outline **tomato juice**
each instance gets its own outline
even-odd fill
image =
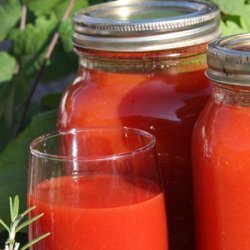
[[[211,80],[213,87],[212,96],[198,119],[193,131],[193,173],[196,229],[196,249],[199,250],[237,250],[250,249],[250,153],[250,60],[250,34],[241,34],[221,38],[216,40],[209,44],[207,57],[208,65],[206,72],[207,77]]]
[[[164,205],[164,197],[158,186],[150,181],[142,179],[133,179],[129,177],[106,175],[87,175],[76,177],[61,177],[42,182],[35,188],[29,196],[29,206],[36,206],[34,214],[40,213],[44,213],[43,217],[31,225],[30,230],[30,237],[33,239],[45,232],[51,232],[50,236],[36,244],[32,249],[37,250],[61,250],[65,249],[84,250],[98,250],[102,249],[113,250],[168,250],[166,221]]]
[[[202,114],[195,128],[193,149],[194,153],[194,180],[196,203],[197,241],[197,249],[206,250],[219,250],[223,249],[232,250],[250,249],[250,195],[250,125],[250,107],[244,107],[227,104],[216,104],[211,100]]]
[[[155,134],[157,141],[157,149],[160,167],[162,172],[166,197],[170,232],[170,240],[175,241],[176,247],[179,245],[180,249],[193,249],[193,226],[191,160],[191,137],[193,126],[200,111],[203,107],[210,93],[210,86],[204,75],[206,65],[204,64],[189,66],[185,68],[186,72],[177,72],[174,70],[160,70],[155,72],[135,73],[110,72],[93,69],[87,69],[81,68],[79,76],[73,84],[69,87],[62,100],[59,118],[59,129],[65,129],[98,126],[125,126],[139,128]]]
[[[127,126],[145,130],[155,135],[157,142],[156,148],[164,184],[165,197],[169,231],[170,250],[194,250],[192,191],[191,156],[191,137],[193,126],[197,117],[210,95],[210,85],[205,77],[207,44],[215,38],[220,36],[219,23],[220,12],[217,6],[209,1],[199,1],[195,0],[185,1],[135,1],[131,1],[115,1],[98,5],[92,6],[82,11],[75,13],[73,20],[73,41],[74,49],[79,58],[79,72],[73,83],[69,87],[62,98],[59,112],[58,127],[63,130],[72,128],[93,127],[114,127]]]

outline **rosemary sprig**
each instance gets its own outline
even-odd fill
[[[7,240],[5,243],[5,249],[3,250],[23,250],[27,249],[39,241],[50,235],[50,233],[46,233],[34,239],[26,244],[20,248],[20,243],[15,240],[16,234],[22,229],[27,226],[31,224],[35,221],[41,218],[44,214],[40,214],[21,223],[22,219],[30,212],[34,210],[36,208],[35,206],[30,208],[23,212],[23,213],[19,214],[19,197],[15,195],[14,200],[10,197],[9,199],[10,205],[10,212],[11,222],[9,227],[1,218],[0,221],[0,225],[2,225],[7,231],[9,235]]]

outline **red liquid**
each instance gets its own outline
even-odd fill
[[[65,249],[84,250],[149,250],[167,250],[167,234],[164,204],[164,199],[163,195],[155,184],[151,182],[139,179],[132,180],[124,177],[103,175],[105,176],[86,176],[77,178],[65,177],[43,182],[37,186],[37,187],[29,197],[29,206],[37,206],[36,213],[46,213],[41,219],[33,224],[30,228],[30,237],[34,238],[42,233],[49,232],[53,233],[49,237],[40,242],[33,247],[34,250],[61,250]]]
[[[179,72],[175,69],[158,71],[152,74],[148,73],[114,73],[95,70],[84,69],[80,72],[80,76],[65,94],[62,100],[59,118],[59,128],[64,129],[76,127],[109,126],[127,126],[140,128],[152,133],[156,136],[159,161],[163,176],[165,189],[170,236],[170,248],[174,250],[194,250],[193,231],[192,184],[191,171],[191,137],[193,126],[200,111],[203,107],[210,93],[210,88],[207,80],[204,75],[204,69],[196,70],[194,65],[187,66],[189,72]],[[204,64],[201,68],[205,68]]]
[[[194,170],[193,168],[196,207],[197,240],[197,250],[245,250],[250,249],[250,107],[233,106],[228,104],[216,104],[211,100],[200,117],[195,127],[193,144],[194,158]]]

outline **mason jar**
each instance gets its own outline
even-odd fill
[[[241,34],[232,36],[217,40],[209,45],[208,50],[208,64],[207,77],[213,82],[213,94],[200,116],[194,128],[193,143],[193,166],[196,234],[197,250],[237,250],[250,249],[250,131],[250,34]]]
[[[219,10],[215,5],[207,1],[192,0],[192,1],[129,0],[110,2],[90,7],[75,14],[73,20],[74,33],[73,38],[74,49],[79,58],[79,70],[74,82],[70,85],[62,98],[59,112],[58,127],[63,130],[67,129],[97,126],[104,127],[110,126],[115,127],[125,126],[139,128],[154,134],[157,140],[157,152],[163,178],[167,207],[168,224],[170,235],[170,248],[176,250],[193,249],[194,245],[193,224],[191,152],[191,136],[194,123],[210,94],[211,86],[203,74],[206,67],[206,53],[207,43],[220,36],[219,25]]]

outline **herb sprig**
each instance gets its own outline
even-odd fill
[[[39,241],[50,235],[50,233],[46,233],[38,237],[21,247],[19,242],[15,241],[16,234],[22,229],[31,224],[42,217],[45,214],[40,214],[27,220],[23,222],[22,222],[26,215],[27,215],[37,207],[34,206],[32,207],[23,212],[24,213],[19,214],[19,197],[15,195],[14,200],[10,197],[9,200],[10,212],[11,222],[9,227],[1,218],[0,221],[0,225],[2,225],[7,231],[9,235],[8,238],[5,243],[5,247],[4,250],[23,250],[27,249],[38,242]]]

